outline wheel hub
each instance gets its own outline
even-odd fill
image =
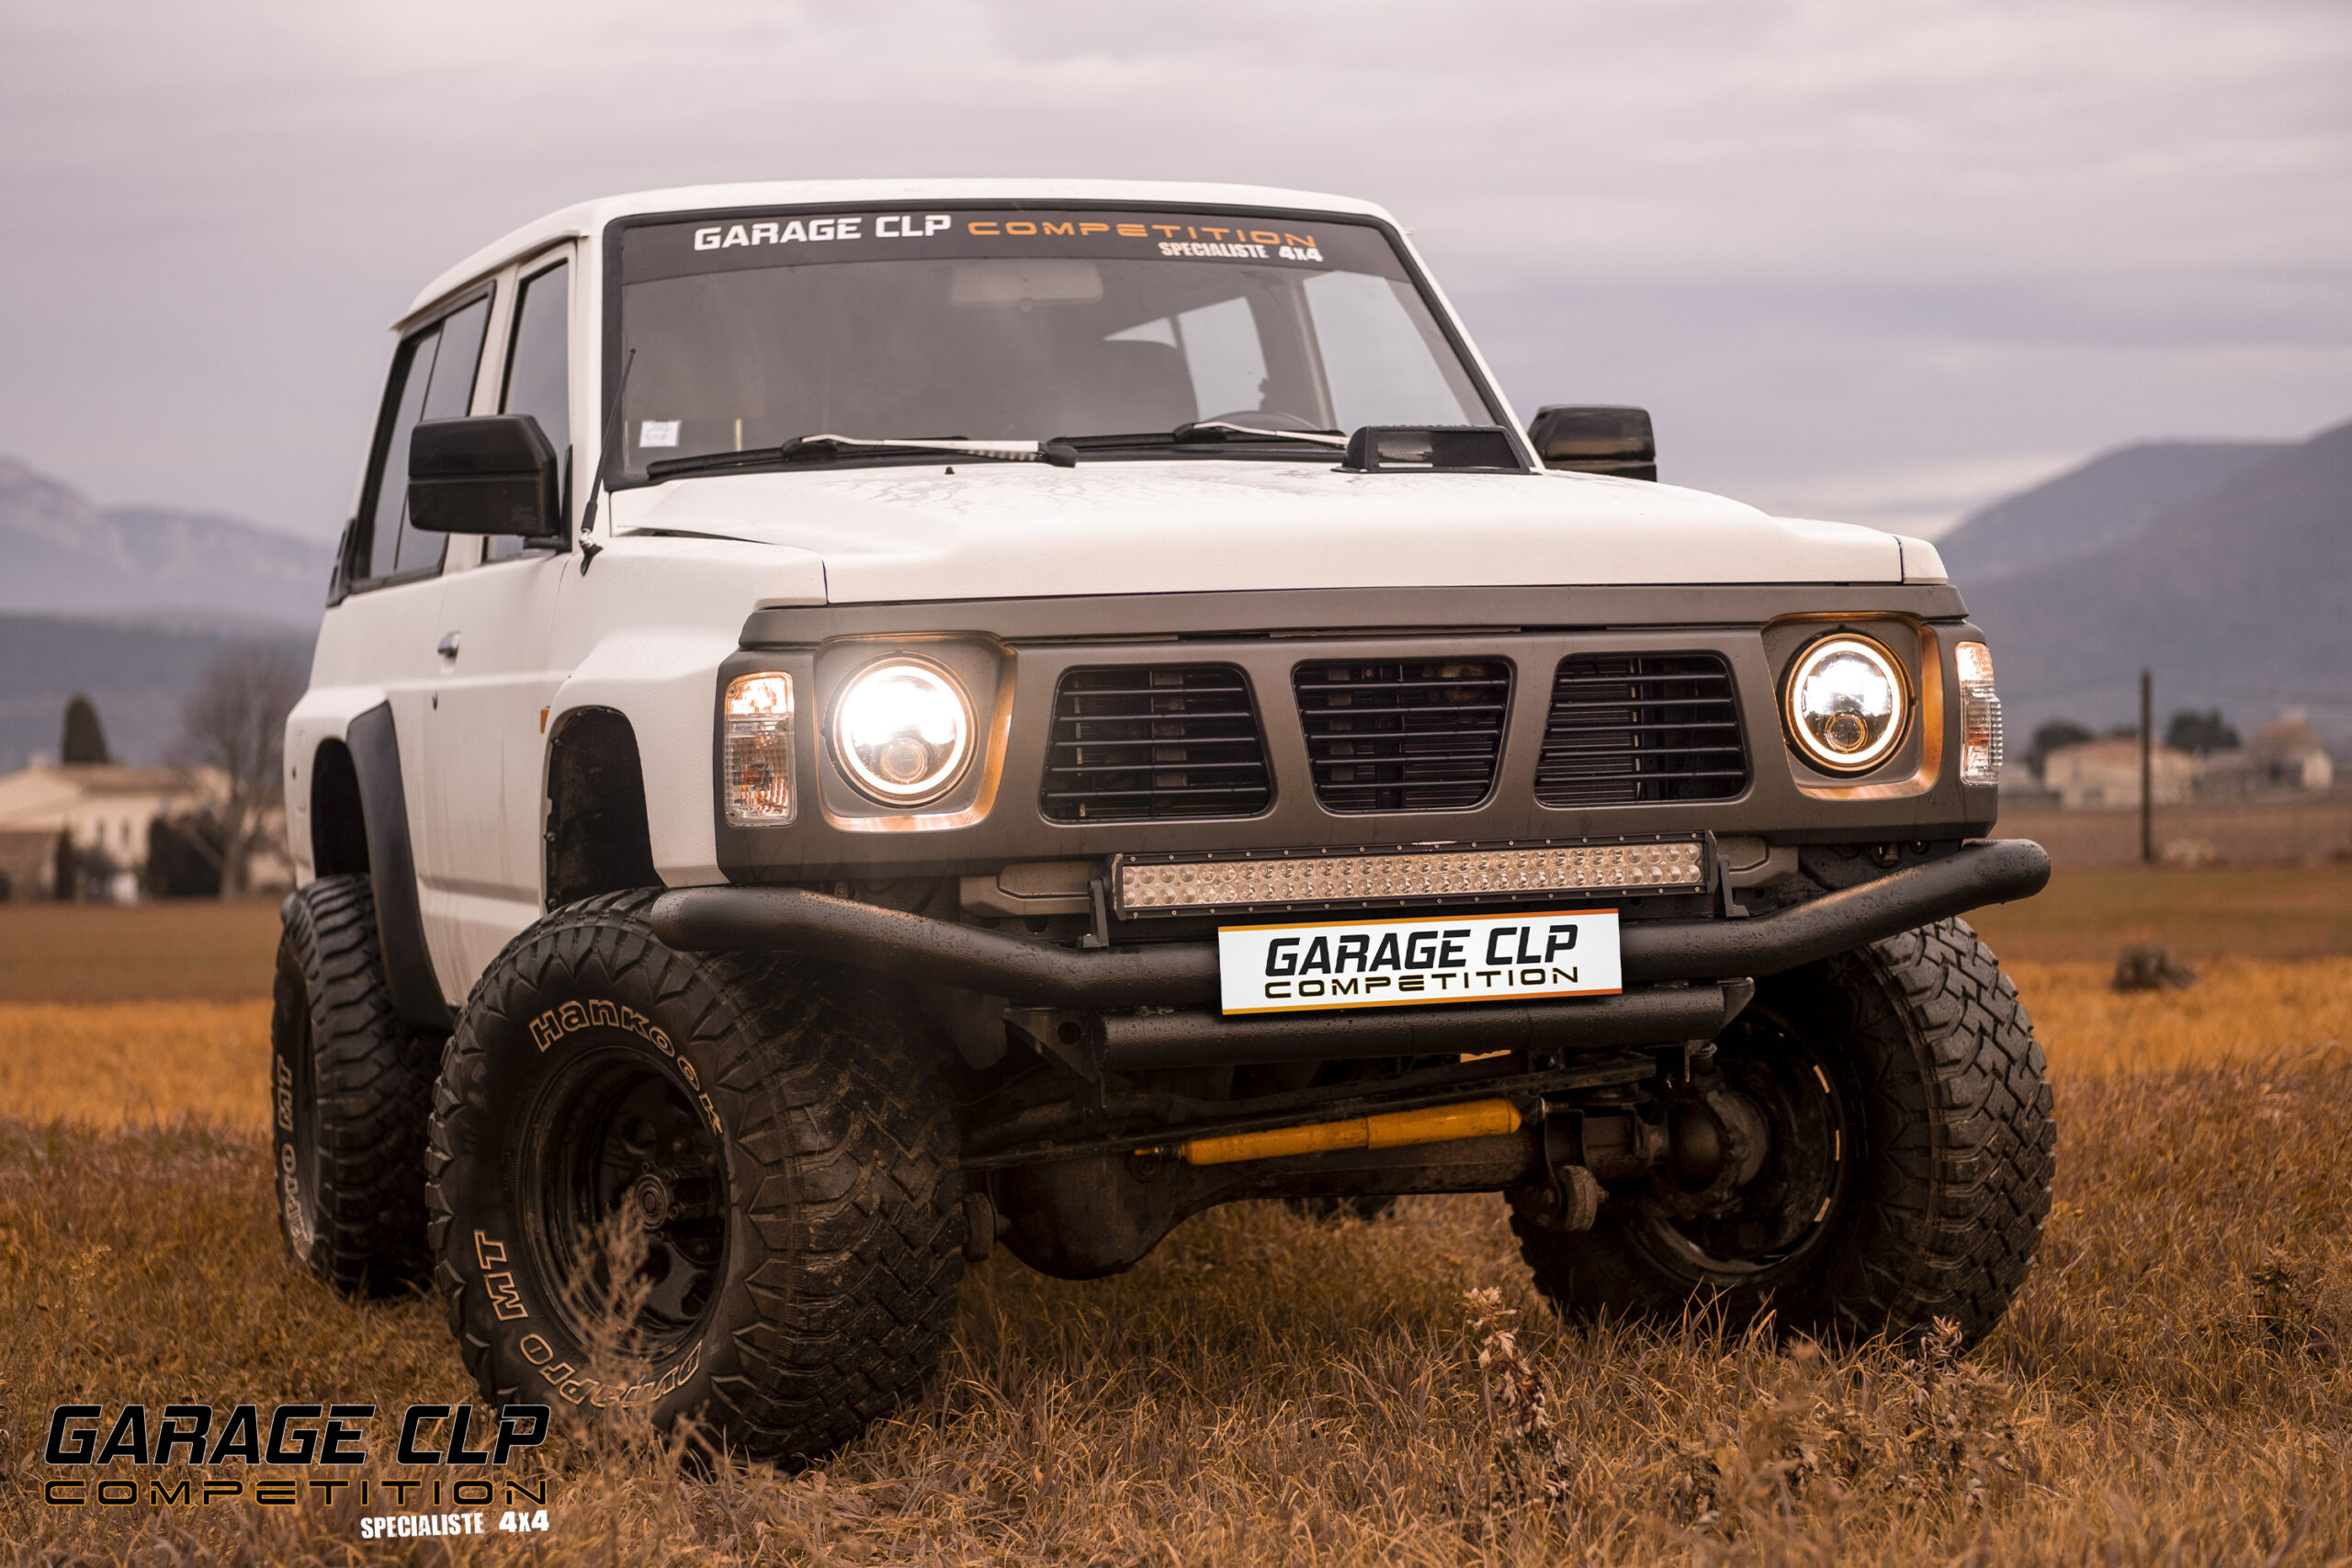
[[[639,1178],[629,1190],[629,1199],[640,1225],[649,1232],[657,1231],[673,1216],[674,1206],[672,1190],[658,1174],[648,1172]]]
[[[1827,1219],[1841,1162],[1840,1111],[1827,1077],[1796,1037],[1766,1020],[1749,1019],[1726,1037],[1712,1067],[1677,1097],[1668,1109],[1661,1159],[1640,1202],[1669,1245],[1710,1268],[1736,1270],[1758,1267],[1797,1247]]]

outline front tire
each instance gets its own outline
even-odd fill
[[[2055,1137],[2044,1059],[2014,986],[1967,923],[1951,919],[1761,984],[1755,1000],[1717,1043],[1717,1091],[1750,1146],[1739,1180],[1692,1192],[1661,1175],[1645,1191],[1613,1193],[1591,1232],[1564,1235],[1514,1200],[1512,1224],[1539,1287],[1567,1317],[1675,1320],[1695,1304],[1716,1307],[1735,1331],[1771,1311],[1783,1328],[1837,1339],[1907,1335],[1946,1317],[1973,1343],[1996,1325],[2028,1274],[2050,1206]]]
[[[557,912],[514,942],[479,982],[446,1059],[432,1119],[428,1179],[438,1280],[463,1351],[485,1399],[641,1409],[662,1431],[693,1421],[699,1443],[755,1458],[795,1462],[831,1451],[893,1408],[935,1365],[950,1328],[964,1261],[963,1183],[954,1166],[956,1140],[938,1043],[868,980],[805,961],[676,953],[654,939],[646,918],[651,893],[596,897]]]

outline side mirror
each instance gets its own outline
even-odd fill
[[[408,502],[410,525],[426,531],[541,538],[561,535],[557,456],[535,417],[510,414],[424,421],[413,427],[410,442]]]
[[[1650,414],[1646,410],[1634,407],[1553,405],[1541,408],[1528,428],[1531,442],[1546,468],[1656,481],[1657,478],[1656,446]]]

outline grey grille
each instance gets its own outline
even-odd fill
[[[1061,822],[1253,816],[1266,808],[1272,795],[1262,737],[1248,682],[1231,664],[1080,668],[1066,671],[1057,686],[1052,735],[1040,806],[1046,818]]]
[[[1551,807],[1723,799],[1739,795],[1747,783],[1747,766],[1731,676],[1723,658],[1711,652],[1654,655],[1579,657],[1565,660],[1556,671],[1534,787],[1538,801]]]
[[[1446,659],[1365,662],[1319,662],[1299,665],[1294,671],[1295,691],[1318,802],[1334,813],[1409,812],[1465,808],[1480,804],[1492,790],[1510,701],[1510,667],[1499,659]]]

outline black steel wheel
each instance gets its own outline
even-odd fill
[[[435,1100],[427,1168],[437,1280],[460,1346],[486,1402],[547,1402],[584,1415],[618,1406],[644,1412],[664,1431],[691,1421],[697,1442],[752,1458],[797,1461],[823,1455],[888,1413],[932,1371],[944,1347],[964,1265],[964,1190],[945,1075],[948,1047],[880,987],[858,975],[800,960],[675,953],[652,937],[649,892],[606,896],[560,909],[514,941],[478,982],[446,1057]]]
[[[602,1303],[628,1300],[633,1308],[626,1337],[653,1355],[675,1349],[699,1330],[721,1282],[727,1241],[728,1174],[721,1143],[676,1079],[633,1051],[591,1047],[565,1062],[547,1088],[548,1102],[525,1113],[518,1173],[537,1189],[518,1210],[519,1232],[546,1277],[574,1281],[577,1288],[557,1301],[570,1328],[584,1341],[605,1326],[594,1320]],[[611,1276],[617,1257],[632,1262],[634,1278],[625,1282]]]
[[[1611,1191],[1592,1231],[1564,1233],[1514,1197],[1513,1225],[1539,1287],[1567,1316],[1675,1320],[1695,1305],[1718,1310],[1735,1329],[1772,1313],[1781,1329],[1844,1338],[1917,1332],[1938,1317],[1952,1319],[1972,1342],[1996,1325],[2027,1276],[2048,1212],[2056,1139],[2042,1055],[2014,987],[1966,922],[1951,919],[1761,984],[1755,1001],[1718,1042],[1714,1066],[1667,1096],[1668,1159],[1646,1185]]]

